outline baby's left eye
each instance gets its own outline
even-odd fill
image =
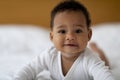
[[[77,33],[81,33],[83,31],[79,29],[74,31]]]

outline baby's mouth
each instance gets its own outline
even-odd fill
[[[76,44],[64,44],[64,46],[74,47],[78,47],[78,45]]]

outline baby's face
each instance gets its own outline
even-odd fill
[[[64,11],[66,12],[61,12],[57,14],[56,15],[54,19],[53,29],[50,33],[50,36],[51,40],[57,49],[63,53],[65,55],[79,55],[81,51],[82,52],[85,49],[87,44],[90,39],[91,35],[91,30],[86,28],[88,27],[87,26],[85,17],[82,12],[70,11]]]

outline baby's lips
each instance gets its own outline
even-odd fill
[[[77,46],[79,45],[73,44],[64,44],[64,46]]]

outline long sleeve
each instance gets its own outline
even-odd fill
[[[49,60],[50,62],[48,55],[48,54],[46,51],[42,53],[38,56],[29,64],[28,64],[24,67],[16,74],[14,75],[14,79],[12,80],[35,80],[36,79],[38,74],[42,72],[42,71],[46,69],[47,71],[47,67],[49,64]]]
[[[93,78],[93,80],[114,80],[113,76],[111,72],[112,71],[110,71],[108,66],[105,66],[105,63],[96,55],[91,55],[93,56],[89,56],[88,60],[89,58],[88,63],[89,64],[87,64],[89,68],[89,73]]]

